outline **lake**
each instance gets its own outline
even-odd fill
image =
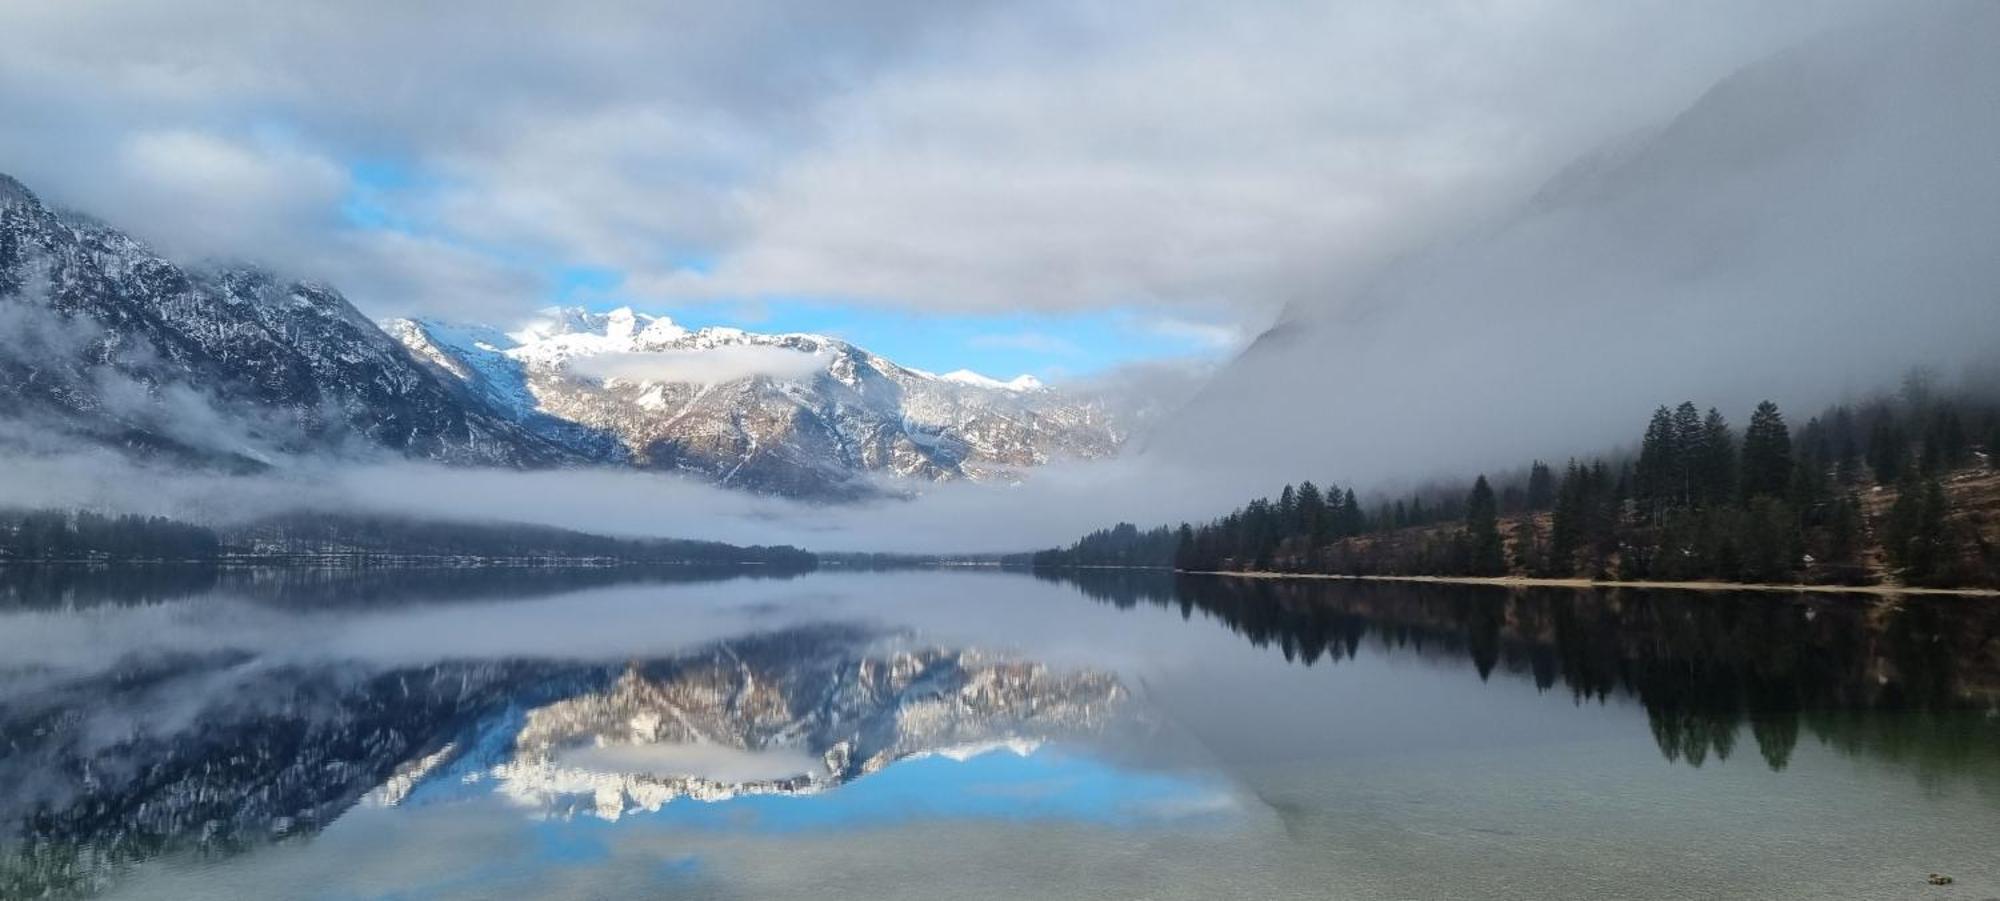
[[[732,576],[729,571],[95,571],[15,573],[0,586],[0,897],[207,898],[1655,898],[2000,898],[2000,606],[1986,600],[1498,588],[1423,584],[1252,580],[1107,570],[1055,576],[971,569]]]

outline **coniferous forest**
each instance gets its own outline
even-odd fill
[[[407,558],[488,558],[604,561],[657,564],[764,564],[807,568],[815,562],[812,554],[787,546],[738,546],[717,542],[651,538],[627,539],[530,524],[455,522],[354,514],[292,514],[216,528],[159,517],[109,516],[85,510],[0,511],[0,562],[39,563],[282,561],[290,559],[384,561]]]
[[[1364,505],[1354,487],[1301,481],[1206,523],[1143,530],[1125,523],[1033,557],[1038,566],[1139,565],[1198,571],[1257,571],[1357,575],[1412,575],[1958,587],[2000,587],[2000,404],[1968,392],[1946,395],[1922,371],[1911,373],[1899,394],[1831,407],[1797,425],[1769,400],[1751,410],[1741,429],[1720,411],[1686,402],[1654,409],[1638,436],[1637,448],[1554,464],[1538,460],[1517,471],[1464,483],[1436,483],[1401,496],[1377,495]]]

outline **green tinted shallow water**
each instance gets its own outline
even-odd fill
[[[602,897],[2000,898],[2000,612],[1988,603],[1271,582],[1092,572],[1075,582],[990,572],[896,572],[700,582],[549,579],[526,591],[425,583],[405,597],[371,583],[365,603],[348,603],[339,585],[201,583],[136,601],[72,590],[61,604],[17,602],[0,613],[6,748],[0,767],[10,889],[153,898]],[[689,717],[796,717],[803,690],[774,701],[745,687],[792,679],[811,660],[846,674],[883,647],[952,650],[929,664],[941,690],[915,686],[885,715],[915,735],[966,692],[1009,691],[1011,719],[964,720],[952,737],[1018,741],[934,742],[813,793],[637,804],[601,793],[549,795],[509,769],[527,712],[604,693],[621,672],[718,696],[675,695]],[[459,756],[386,806],[375,767],[422,756],[448,739]],[[716,756],[630,746],[618,731],[611,752],[567,757],[666,768]],[[802,757],[718,757],[739,773]],[[692,678],[688,659],[733,661]],[[762,678],[724,684],[731,666]]]

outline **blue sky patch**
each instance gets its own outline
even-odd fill
[[[1221,815],[1227,811],[1228,795],[1220,784],[1194,777],[1121,768],[1092,757],[1045,748],[1025,756],[1006,751],[992,751],[961,761],[939,755],[905,760],[843,786],[813,796],[757,795],[716,802],[677,800],[635,821],[706,830],[739,829],[760,832],[785,832],[891,824],[926,818],[971,818],[1025,821],[1066,820],[1113,826],[1130,826]]]
[[[1229,329],[1213,324],[1162,316],[1138,306],[1073,312],[959,313],[913,312],[853,299],[781,297],[665,305],[630,302],[619,292],[628,274],[620,268],[535,259],[516,250],[487,246],[442,231],[406,211],[411,197],[442,188],[443,181],[391,160],[379,159],[349,164],[350,186],[339,210],[347,226],[362,231],[388,231],[440,241],[487,257],[497,265],[535,273],[544,285],[546,306],[583,306],[600,312],[629,304],[645,312],[668,316],[688,327],[727,326],[762,332],[814,332],[841,338],[902,364],[939,373],[967,369],[1004,380],[1026,373],[1047,380],[1087,376],[1135,362],[1183,359],[1211,359],[1233,350],[1238,342]],[[672,268],[693,273],[712,272],[718,261],[712,252],[690,249],[668,263]],[[510,328],[514,321],[482,323]]]

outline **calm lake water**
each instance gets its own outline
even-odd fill
[[[0,585],[0,897],[265,898],[1680,898],[2000,898],[2000,605],[1978,601],[1251,581],[1098,570],[1060,579],[994,571],[827,572],[762,578],[604,571],[42,573]]]

